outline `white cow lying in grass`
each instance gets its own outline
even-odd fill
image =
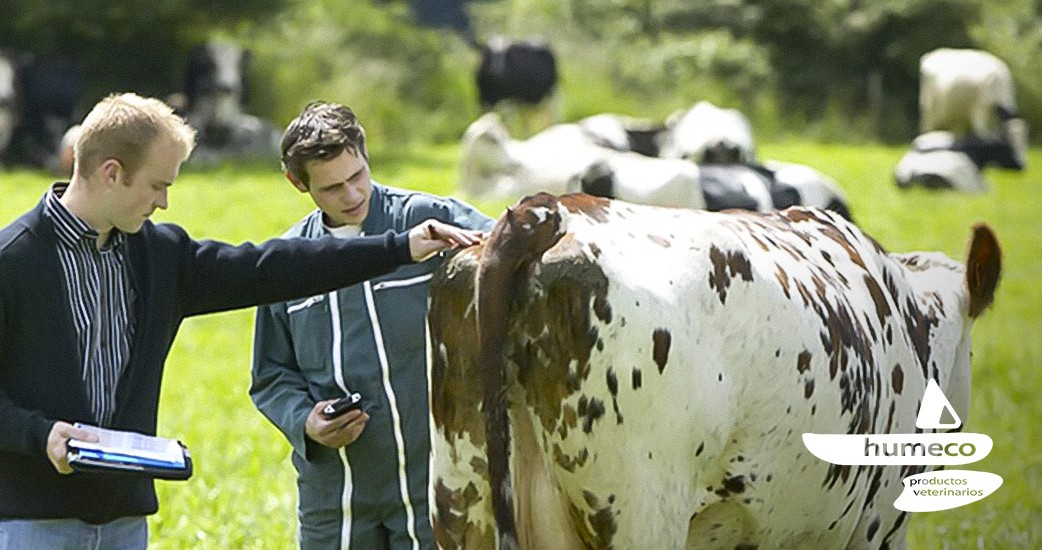
[[[469,126],[461,140],[460,187],[471,198],[489,197],[514,198],[542,191],[554,194],[561,194],[580,187],[584,175],[591,179],[602,173],[612,173],[619,184],[614,188],[620,199],[656,205],[701,208],[706,205],[700,191],[698,168],[689,162],[648,157],[633,152],[622,152],[600,145],[578,124],[557,124],[525,140],[512,139],[498,114],[490,111]]]
[[[735,109],[720,109],[703,100],[687,111],[674,116],[664,127],[621,115],[609,114],[594,115],[578,122],[596,143],[623,151],[637,151],[647,155],[661,154],[673,158],[684,158],[698,165],[700,184],[707,209],[713,211],[736,208],[761,211],[786,208],[793,205],[812,206],[834,211],[849,220],[851,215],[845,194],[832,178],[809,166],[777,161],[755,162],[753,139],[750,126],[745,116]],[[622,177],[610,182],[608,170],[598,166],[581,176],[582,186],[572,189],[603,197],[630,200],[623,192],[627,187],[640,183],[638,179],[626,182]],[[742,147],[735,148],[726,144],[742,142]],[[657,147],[649,147],[648,142],[662,146],[661,152]]]

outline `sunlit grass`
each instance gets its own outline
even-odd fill
[[[1006,482],[993,496],[959,509],[916,515],[911,522],[909,547],[914,549],[955,548],[1032,548],[1042,546],[1042,451],[1042,401],[1036,396],[1042,385],[1042,227],[1042,150],[1031,153],[1030,170],[1020,174],[988,172],[993,189],[978,196],[897,189],[890,174],[903,150],[877,146],[829,146],[805,142],[762,144],[760,157],[806,163],[831,175],[847,190],[856,221],[890,251],[938,250],[962,261],[971,224],[984,221],[996,230],[1005,252],[1003,277],[995,305],[975,326],[973,404],[965,430],[991,435],[996,446],[988,458],[967,468],[999,473]],[[287,548],[296,545],[295,474],[288,460],[289,446],[253,407],[247,396],[253,311],[240,311],[186,320],[168,360],[160,410],[160,434],[185,441],[197,464],[196,476],[186,482],[158,482],[162,510],[150,519],[151,548]],[[278,235],[313,208],[307,196],[296,192],[272,166],[185,172],[171,191],[171,209],[155,218],[182,224],[195,238],[260,241]],[[372,152],[374,177],[383,183],[447,194],[454,192],[456,147],[444,146],[402,151]],[[52,179],[40,173],[0,172],[0,224],[5,224],[35,204]],[[489,215],[499,215],[505,202],[476,203]]]

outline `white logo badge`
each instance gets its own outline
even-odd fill
[[[822,460],[841,465],[957,465],[973,463],[982,459],[990,453],[994,442],[988,436],[981,433],[951,433],[889,434],[825,434],[803,433],[803,441],[809,451]],[[944,470],[920,473],[903,479],[904,490],[893,505],[900,510],[911,512],[937,511],[958,507],[984,498],[999,488],[1004,480],[996,474],[966,470]],[[917,429],[953,429],[961,426],[962,421],[935,380],[929,379],[916,421]],[[943,422],[945,413],[952,418],[952,422]]]

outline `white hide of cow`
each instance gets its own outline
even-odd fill
[[[676,158],[689,160],[699,163],[751,163],[756,161],[755,144],[751,124],[745,115],[738,110],[721,108],[707,101],[700,101],[688,110],[675,113],[666,121],[667,130],[663,133],[660,154],[664,158]]]
[[[497,113],[488,112],[469,126],[461,140],[460,187],[465,194],[474,199],[485,197],[514,198],[539,192],[562,194],[575,189],[579,178],[593,166],[600,165],[614,173],[619,183],[620,198],[650,202],[657,205],[697,208],[705,207],[699,186],[698,169],[690,163],[677,160],[652,158],[629,152],[622,152],[598,145],[580,124],[556,124],[526,140],[512,139]]]
[[[984,193],[990,188],[978,168],[966,154],[956,151],[944,150],[918,151],[912,148],[901,158],[894,170],[895,181],[900,188],[919,186],[934,189],[943,189],[948,188],[968,193]]]
[[[1008,66],[992,54],[978,50],[941,48],[924,54],[920,60],[920,106],[922,131],[945,130],[958,134],[973,133],[981,135],[997,132],[1000,127],[1000,121],[994,107],[999,106],[1015,114],[1016,110],[1013,79]]]
[[[919,405],[930,379],[934,379],[964,422],[970,405],[970,332],[972,321],[990,305],[1000,272],[1001,252],[991,230],[977,226],[965,267],[939,253],[890,254],[852,224],[821,210],[796,208],[766,214],[654,208],[578,195],[555,198],[542,195],[525,199],[507,211],[487,240],[454,256],[433,275],[429,310],[432,426],[431,503],[435,539],[441,548],[515,548],[568,550],[586,548],[904,548],[909,516],[892,506],[906,477],[934,466],[839,466],[817,459],[802,445],[802,433],[915,433]]]
[[[780,184],[795,188],[800,196],[800,206],[834,209],[836,204],[849,205],[844,192],[834,179],[815,169],[805,165],[773,160],[764,160],[764,167],[773,172],[775,181]]]

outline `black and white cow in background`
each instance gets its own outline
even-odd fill
[[[500,36],[495,36],[479,46],[481,58],[476,73],[476,82],[479,101],[483,111],[497,110],[505,116],[507,124],[517,133],[528,136],[560,120],[560,97],[558,91],[559,74],[556,56],[547,41],[535,38],[513,40]]]
[[[808,166],[771,160],[755,161],[755,144],[749,120],[737,109],[722,109],[706,101],[700,101],[690,109],[674,114],[666,124],[660,126],[614,114],[601,114],[585,118],[578,123],[594,142],[605,147],[654,155],[661,152],[663,158],[681,158],[697,164],[706,210],[715,211],[735,208],[762,211],[785,208],[796,205],[812,206],[834,211],[851,220],[851,212],[844,192],[832,178]],[[570,189],[608,198],[629,199],[613,190],[641,186],[640,179],[614,176],[602,166],[596,166],[579,176],[583,187]]]
[[[185,97],[187,101],[185,118],[198,132],[198,145],[189,162],[199,164],[212,164],[224,159],[265,158],[278,158],[279,130],[270,122],[244,112],[243,108],[249,94],[248,77],[251,54],[236,44],[221,40],[212,40],[191,49],[186,69]]]
[[[935,380],[963,420],[970,406],[971,325],[992,302],[1001,271],[1001,250],[987,226],[975,227],[965,266],[939,253],[891,253],[846,220],[821,210],[797,208],[768,213],[655,208],[579,195],[528,197],[506,211],[486,241],[447,260],[432,278],[429,310],[432,431],[432,524],[438,545],[446,549],[510,548],[572,550],[595,548],[714,549],[903,549],[910,516],[892,506],[905,478],[932,466],[838,466],[815,458],[802,444],[802,433],[879,434],[915,433],[918,408],[930,379]]]
[[[724,164],[729,163],[753,163],[756,159],[755,142],[751,125],[747,117],[737,109],[719,107],[707,101],[699,101],[689,109],[676,112],[667,119],[666,124],[667,130],[662,134],[660,152],[659,156],[666,158],[678,158],[700,163]]]
[[[922,133],[896,167],[894,175],[899,188],[919,185],[931,188],[947,188],[975,192],[987,190],[987,186],[980,172],[987,166],[1016,170],[1025,168],[1028,139],[1028,126],[1017,114],[1012,75],[1007,65],[992,54],[978,50],[941,48],[924,54],[920,60],[920,112]]]
[[[698,168],[691,163],[675,159],[661,159],[606,147],[591,137],[582,124],[570,123],[556,124],[525,140],[513,140],[498,113],[490,111],[471,124],[461,140],[460,189],[471,198],[493,197],[511,199],[541,191],[557,194],[606,183],[599,175],[611,176],[612,193],[620,199],[649,204],[695,208],[704,208],[705,204],[700,190]]]

